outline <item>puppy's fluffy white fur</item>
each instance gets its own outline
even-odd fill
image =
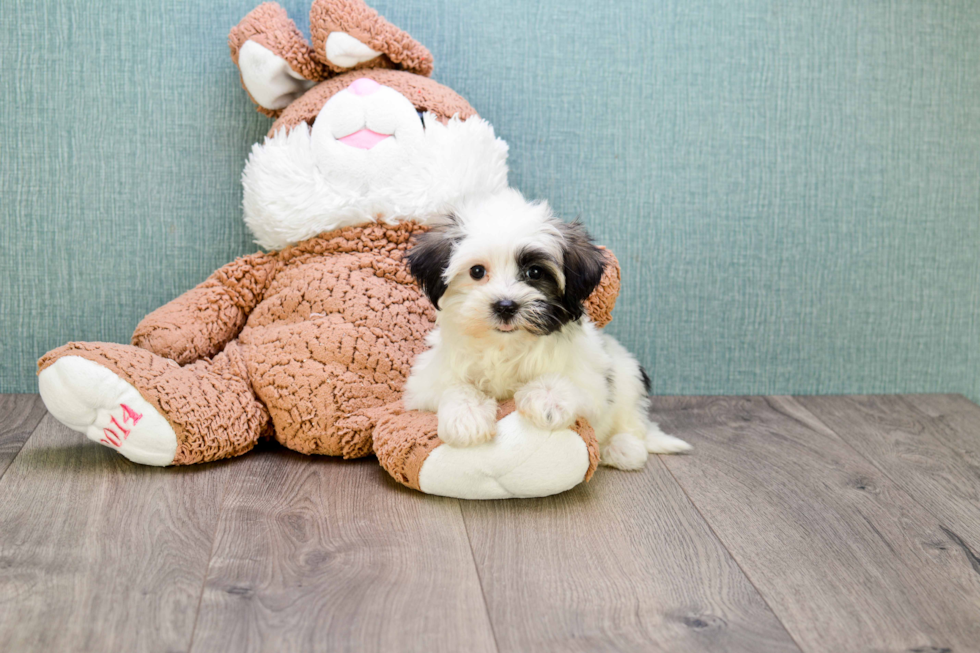
[[[406,386],[404,400],[407,408],[438,412],[440,438],[451,446],[473,446],[487,441],[495,435],[497,401],[514,397],[519,412],[539,428],[550,430],[569,428],[579,415],[589,420],[598,438],[602,464],[624,469],[642,469],[649,453],[675,453],[691,449],[686,442],[665,434],[646,416],[648,404],[643,372],[634,357],[613,338],[595,327],[581,306],[601,278],[603,257],[580,225],[563,223],[554,218],[546,202],[528,203],[518,192],[508,189],[462,205],[448,221],[422,237],[410,254],[411,270],[438,309],[437,326],[428,337],[429,349],[418,357]]]

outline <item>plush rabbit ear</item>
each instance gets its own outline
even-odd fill
[[[315,0],[311,8],[310,26],[313,45],[322,62],[333,71],[342,72],[355,68],[398,68],[421,75],[428,76],[432,71],[433,61],[431,53],[407,34],[387,21],[361,0]]]
[[[272,1],[261,5],[248,14],[229,34],[229,45],[233,60],[239,68],[243,86],[264,114],[275,117],[287,106],[317,82],[331,76],[331,72],[321,61],[314,50],[298,30],[283,8]]]

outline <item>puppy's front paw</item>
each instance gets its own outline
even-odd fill
[[[492,439],[496,432],[496,420],[497,406],[494,400],[480,395],[475,391],[447,393],[440,403],[438,413],[438,436],[445,443],[453,447],[467,447],[482,444]]]
[[[557,375],[550,375],[537,378],[519,389],[515,396],[516,409],[536,426],[544,430],[556,430],[568,428],[575,422],[579,391],[567,378]]]

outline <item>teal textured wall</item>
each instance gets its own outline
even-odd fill
[[[547,198],[566,217],[580,216],[621,259],[625,282],[612,330],[649,366],[656,393],[824,393],[950,391],[980,399],[980,10],[974,0],[865,2],[846,0],[767,1],[609,0],[376,0],[373,6],[428,46],[437,58],[435,78],[461,92],[512,146],[512,183],[530,195]],[[258,0],[222,2],[107,0],[5,0],[0,17],[0,392],[35,391],[34,360],[45,351],[72,339],[126,341],[141,316],[194,285],[223,263],[253,249],[241,220],[239,175],[248,150],[270,124],[250,107],[224,44],[227,32]],[[305,31],[307,3],[282,2]]]

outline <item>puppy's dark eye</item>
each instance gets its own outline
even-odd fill
[[[481,265],[475,265],[470,268],[469,273],[472,279],[476,280],[480,280],[485,276],[486,272],[485,268]]]
[[[525,272],[527,278],[531,280],[537,280],[541,278],[544,274],[544,270],[539,266],[534,265],[527,268]]]

